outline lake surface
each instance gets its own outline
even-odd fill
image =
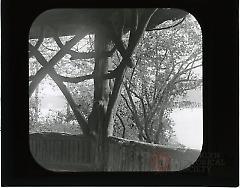
[[[174,130],[176,131],[176,135],[179,142],[184,145],[188,147],[193,149],[197,149],[201,150],[203,141],[203,109],[201,108],[189,108],[185,109],[181,109],[183,110],[176,109],[172,112],[171,117],[174,120],[175,124]]]

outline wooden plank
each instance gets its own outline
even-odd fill
[[[109,143],[109,150],[108,154],[107,169],[108,171],[112,171],[114,167],[113,166],[113,161],[114,149],[112,143]]]
[[[70,160],[70,145],[69,140],[66,140],[66,151],[65,149],[66,153],[66,164],[69,164]]]
[[[79,141],[77,143],[77,163],[80,163],[81,159],[81,153],[82,155],[81,150],[81,145]]]
[[[55,163],[54,156],[55,152],[54,154],[55,150],[54,147],[55,149],[54,144],[54,140],[50,139],[49,140],[49,151],[50,157],[49,155],[49,160],[51,163]]]
[[[76,148],[77,150],[76,145],[76,141],[75,138],[72,142],[72,146],[73,150],[72,154],[73,160],[73,164],[76,164],[76,160],[77,162],[76,157],[77,153],[76,152]]]
[[[88,163],[89,165],[90,161],[90,148],[91,150],[90,145],[90,143],[87,139],[86,146],[86,163]]]
[[[113,157],[117,157],[118,155],[118,163],[116,169],[116,171],[120,171],[122,166],[123,156],[121,145],[116,144],[112,147],[116,147],[117,153],[118,154]]]
[[[69,155],[70,161],[71,162],[69,163],[74,164],[74,160],[73,155],[74,153],[73,140],[69,140],[69,153],[70,157]]]

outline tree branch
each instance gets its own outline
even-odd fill
[[[95,52],[78,52],[71,50],[67,53],[71,55],[70,60],[83,59],[89,59],[94,58],[96,57]]]
[[[129,39],[129,42],[127,50],[129,56],[132,55],[133,52],[138,42],[146,28],[152,16],[157,10],[158,9],[147,9],[142,16],[142,17],[143,18],[139,19],[137,28],[135,32],[133,33],[135,34],[131,36],[133,37]]]
[[[203,80],[201,79],[184,79],[176,81],[173,83],[175,84],[183,82],[194,82],[199,81],[199,82]]]
[[[185,16],[182,20],[177,23],[173,25],[161,28],[145,29],[147,30],[145,31],[158,31],[172,28],[177,26],[181,24],[182,22],[183,24],[183,22],[186,18]]]
[[[168,81],[170,77],[174,71],[175,65],[173,64],[172,68],[166,79],[164,81],[165,84],[161,87],[160,88],[158,91],[158,93],[155,98],[153,102],[154,103],[158,102],[157,101],[157,99],[161,94],[162,96],[162,94],[167,86],[168,86],[169,82]]]
[[[67,89],[63,82],[61,81],[57,75],[57,74],[53,67],[52,67],[48,69],[48,73],[49,75],[57,85],[62,92],[65,97],[66,98],[74,113],[78,122],[81,127],[84,134],[88,134],[89,132],[89,128],[86,120],[79,110],[75,102],[70,93]],[[34,50],[35,53],[34,54],[39,63],[44,67],[48,65],[48,63],[42,55],[38,50]],[[32,49],[33,50],[34,46]]]
[[[150,97],[148,95],[147,89],[145,85],[144,84],[144,88],[143,95],[144,95],[148,106],[151,108],[151,105],[149,99]]]
[[[182,74],[190,70],[193,70],[194,69],[202,66],[202,64],[195,66],[188,69],[183,70],[181,73]]]
[[[144,119],[145,127],[147,126],[147,117],[145,105],[143,99],[141,98],[140,100],[143,110]]]
[[[167,54],[168,50],[166,50],[163,58],[161,59],[160,64],[159,66],[157,60],[155,63],[155,68],[156,70],[155,75],[154,90],[154,91],[153,95],[152,100],[154,103],[157,92],[158,77],[159,69],[160,71],[161,67],[162,63],[167,56]],[[157,47],[156,45],[155,52],[157,55]]]
[[[38,40],[35,46],[36,49],[38,49],[42,43],[44,39],[43,35],[41,35]]]
[[[175,92],[171,94],[176,94],[177,93],[191,90],[195,89],[200,86],[200,82],[198,85],[194,85],[193,87],[186,88],[179,90],[178,90]]]
[[[112,94],[110,96],[107,108],[106,116],[105,121],[106,125],[109,125],[110,122],[112,117],[112,113],[116,111],[116,105],[119,95],[120,92],[122,87],[122,83],[126,72],[127,68],[123,62],[122,67],[121,64],[114,70],[118,69],[118,72],[117,72],[115,77],[114,86],[112,90]],[[124,62],[124,59],[123,60]]]
[[[54,52],[58,51],[57,50],[47,47],[43,42],[42,45],[42,46],[48,50]]]
[[[125,138],[125,132],[126,128],[123,121],[122,117],[117,113],[116,114],[116,115],[119,119],[123,128],[122,138]]]
[[[42,32],[41,35],[40,35],[38,40],[35,46],[34,46],[37,50],[39,48],[42,43],[44,39]],[[33,54],[30,50],[29,53],[29,58],[33,56]]]
[[[95,74],[86,75],[78,77],[65,77],[57,74],[56,76],[61,80],[64,82],[75,83],[77,83],[82,82],[86,80],[93,79],[94,75]]]
[[[141,100],[144,98],[141,97],[135,92],[129,88],[129,91],[134,94],[134,96]]]
[[[134,113],[129,104],[126,98],[122,93],[121,95],[125,102],[128,108],[131,112],[133,114]]]
[[[55,41],[59,47],[60,48],[64,47],[63,46],[62,42],[61,41],[57,35],[56,35],[53,37]]]
[[[137,44],[146,28],[151,17],[157,9],[149,9],[145,11],[145,15],[143,15],[141,20],[142,21],[138,22],[138,26],[136,30],[135,32],[134,30],[134,34],[130,34],[129,43],[127,49],[124,46],[124,44],[122,40],[114,31],[114,29],[111,29],[112,32],[110,34],[118,50],[125,61],[120,62],[123,63],[128,66],[128,67],[133,68],[135,65],[131,59],[130,58]]]
[[[68,52],[71,56],[70,60],[83,59],[87,59],[96,58],[96,53],[94,52],[78,52],[71,50]],[[116,49],[114,46],[111,51],[106,52],[101,55],[107,57],[113,56],[111,55],[114,53]]]
[[[46,66],[42,67],[36,74],[29,87],[29,97],[30,97],[40,82],[47,74],[49,69],[50,69],[55,65],[65,56],[66,52],[67,51],[71,49],[77,42],[83,38],[86,34],[87,33],[83,32],[79,35],[77,35],[72,39],[65,44],[52,59],[48,62]],[[36,58],[43,62],[45,59],[42,55],[38,53],[39,51],[30,44],[29,46],[30,52],[38,56]]]

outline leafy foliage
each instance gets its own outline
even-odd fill
[[[143,141],[163,144],[167,144],[172,135],[174,136],[173,126],[174,126],[173,122],[170,118],[176,99],[181,96],[185,96],[188,90],[196,89],[197,87],[201,86],[202,81],[200,77],[195,73],[194,69],[201,67],[202,49],[201,31],[199,26],[195,19],[190,14],[182,24],[170,29],[150,32],[146,32],[139,44],[135,52],[134,56],[137,66],[129,72],[124,84],[125,91],[122,96],[125,101],[125,107],[129,109],[127,113],[123,115],[127,118],[133,121],[127,124],[136,126],[139,139]],[[123,107],[120,105],[118,109],[119,112],[123,111]]]

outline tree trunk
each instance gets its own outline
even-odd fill
[[[160,143],[162,139],[159,138],[161,138],[161,134],[163,130],[163,124],[161,119],[159,122],[159,125],[157,131],[155,135],[154,142],[154,144],[163,144],[161,143]]]
[[[159,119],[158,128],[155,134],[154,143],[157,144],[162,144],[160,143],[162,139],[160,139],[163,134],[162,135],[163,129],[163,120],[164,110],[161,110],[160,114],[159,115]]]
[[[88,119],[88,123],[90,130],[90,134],[92,134],[96,140],[96,146],[97,144],[96,153],[96,160],[95,158],[96,166],[96,170],[100,171],[104,170],[106,166],[107,152],[107,142],[106,144],[108,133],[107,135],[108,130],[108,126],[105,122],[105,120],[109,98],[110,91],[109,84],[109,80],[104,79],[104,74],[108,73],[109,63],[108,58],[102,55],[106,52],[110,46],[110,41],[107,37],[104,32],[100,32],[95,34],[95,50],[96,54],[94,72],[94,98],[92,111]]]

